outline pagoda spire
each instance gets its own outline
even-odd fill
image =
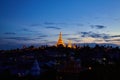
[[[62,39],[62,32],[60,32],[59,37],[57,44],[57,46],[61,46],[65,47],[65,45]]]
[[[62,40],[62,33],[60,31],[59,38],[60,39]]]

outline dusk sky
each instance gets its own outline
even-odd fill
[[[62,32],[64,42],[67,43],[69,39],[70,41],[71,39],[73,43],[110,43],[120,45],[120,0],[0,0],[0,49],[21,48],[23,44],[24,45],[39,45],[44,44],[53,45],[57,43],[59,33]]]

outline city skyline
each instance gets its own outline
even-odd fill
[[[0,17],[0,28],[1,26],[0,33],[0,49],[20,48],[23,45],[53,45],[57,43],[59,33],[62,32],[63,36],[64,43],[68,43],[68,40],[72,40],[73,43],[107,43],[120,45],[120,22],[120,8],[119,10],[120,4],[120,0],[1,0],[0,3],[0,12],[1,10]]]

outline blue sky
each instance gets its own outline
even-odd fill
[[[45,44],[52,45],[56,43],[58,38],[58,35],[61,31],[63,34],[63,38],[65,43],[67,43],[69,39],[74,43],[113,43],[119,45],[120,45],[120,14],[120,0],[0,0],[0,49],[17,48],[22,47],[22,45],[38,45]]]

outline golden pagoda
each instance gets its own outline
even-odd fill
[[[57,43],[57,47],[60,46],[65,47],[65,45],[62,39],[62,33],[60,31],[59,38]]]
[[[69,48],[72,48],[72,42],[73,41],[69,40],[68,45]]]

